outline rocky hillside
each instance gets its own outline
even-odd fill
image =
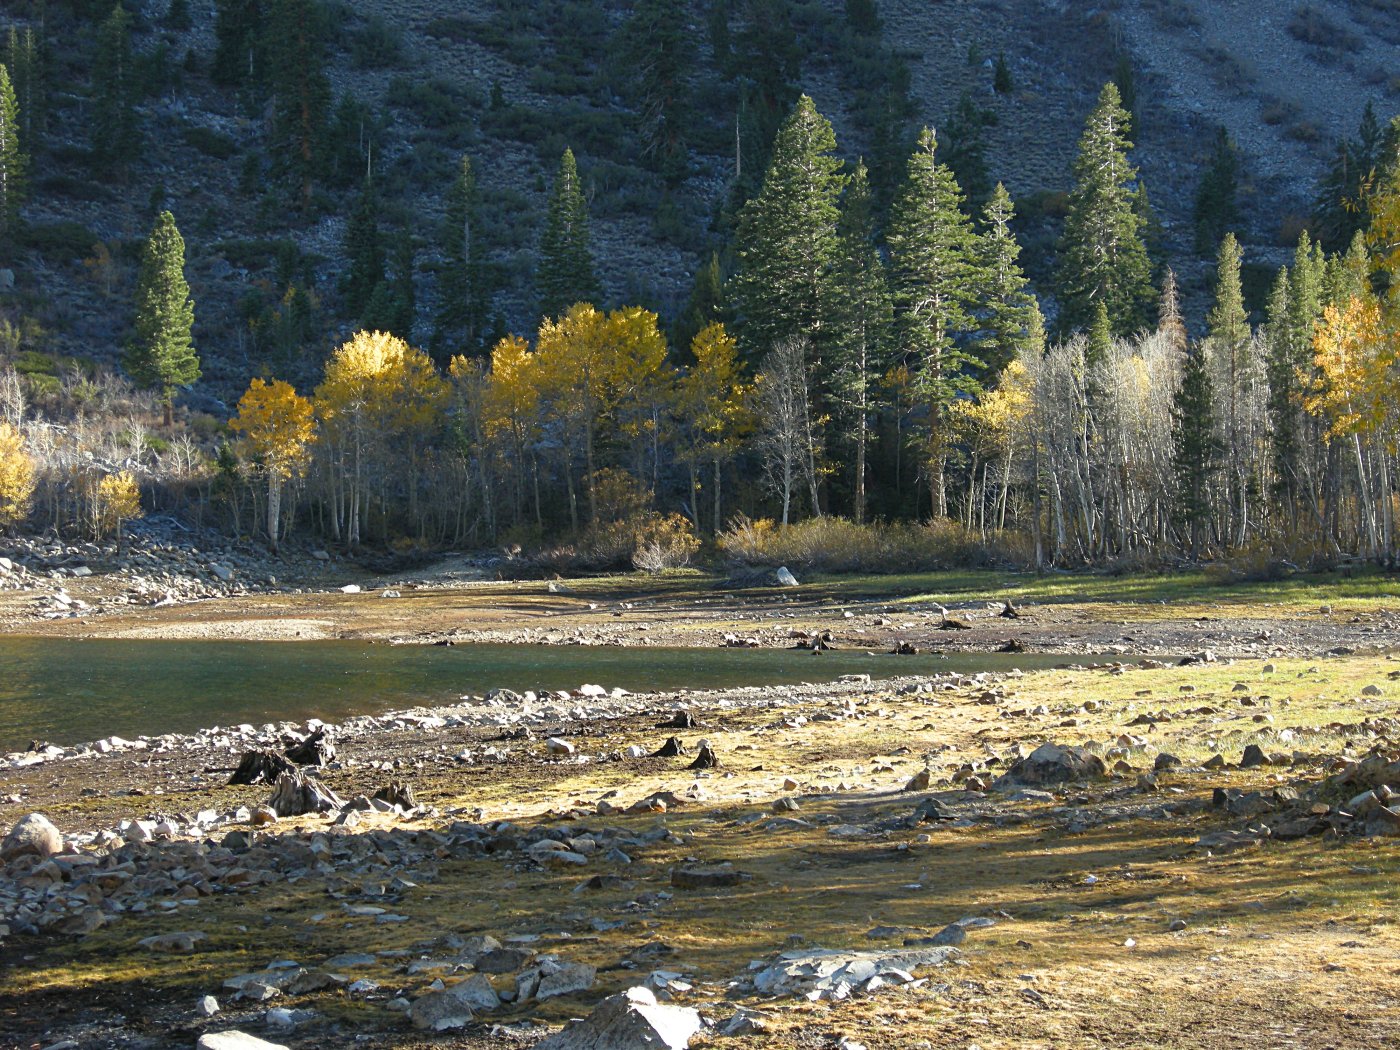
[[[1050,0],[881,0],[882,50],[853,60],[844,0],[794,0],[787,6],[799,57],[791,85],[811,93],[852,156],[874,149],[869,107],[856,104],[862,76],[907,70],[912,113],[906,127],[944,124],[964,91],[995,116],[987,131],[989,167],[1020,202],[1031,272],[1044,275],[1080,126],[1104,80],[1128,76],[1137,93],[1139,164],[1164,227],[1164,248],[1193,298],[1203,293],[1207,263],[1192,254],[1190,203],[1217,127],[1225,126],[1242,149],[1244,233],[1251,260],[1276,265],[1305,221],[1314,187],[1338,139],[1351,135],[1367,101],[1386,119],[1400,106],[1400,27],[1392,0],[1349,0],[1320,5],[1232,0],[1112,0],[1095,7]],[[724,244],[741,76],[720,69],[710,0],[689,3],[692,118],[689,177],[671,190],[642,153],[623,37],[631,5],[621,0],[575,0],[562,4],[492,0],[362,0],[327,4],[327,70],[337,101],[354,96],[365,115],[333,147],[373,167],[385,195],[385,230],[405,230],[417,243],[418,340],[431,337],[441,202],[459,154],[472,155],[482,187],[482,238],[497,278],[494,307],[503,326],[528,332],[534,325],[531,275],[548,182],[564,144],[575,148],[590,195],[598,267],[609,298],[644,303],[671,316],[685,300],[697,261]],[[339,301],[345,220],[356,192],[353,178],[325,185],[309,218],[289,211],[250,172],[267,159],[269,110],[210,80],[215,0],[189,0],[190,27],[170,28],[166,0],[139,0],[133,42],[140,55],[164,54],[164,73],[139,104],[145,136],[141,156],[119,180],[101,174],[88,151],[95,24],[58,4],[48,15],[49,126],[34,161],[27,248],[12,261],[18,281],[3,310],[17,327],[0,354],[33,352],[114,361],[128,323],[137,248],[157,204],[172,208],[186,237],[206,379],[195,405],[216,414],[253,372],[269,368],[308,381],[327,347],[353,325]],[[315,311],[314,330],[301,353],[273,352],[258,329],[283,294],[287,269],[304,272]],[[993,92],[993,68],[1003,54],[1012,90]],[[731,2],[730,29],[744,34],[746,4]],[[33,22],[14,4],[15,25]]]

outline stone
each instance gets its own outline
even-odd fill
[[[792,995],[820,999],[843,999],[875,977],[882,977],[892,986],[906,984],[912,980],[912,972],[920,968],[944,965],[960,953],[952,946],[886,951],[864,951],[813,949],[798,949],[783,953],[771,965],[753,964],[757,971],[753,979],[754,988],[760,995]]]
[[[500,1008],[501,1001],[489,979],[485,974],[478,972],[467,980],[449,989],[450,994],[457,1000],[464,1003],[477,1012],[487,1012]]]
[[[541,1000],[573,994],[591,989],[594,985],[596,978],[596,968],[588,964],[576,963],[563,963],[549,973],[542,973],[538,987],[535,992],[535,998]]]
[[[413,1001],[409,1011],[409,1018],[415,1028],[439,1032],[462,1028],[473,1021],[474,1014],[470,1006],[452,994],[452,989],[430,992]]]
[[[289,1050],[285,1045],[272,1043],[254,1036],[234,1030],[217,1033],[206,1033],[198,1038],[195,1050]]]
[[[786,587],[795,587],[799,586],[799,582],[787,567],[784,566],[777,569],[773,574],[773,580],[777,586]]]
[[[277,823],[280,819],[275,810],[268,806],[264,805],[256,806],[251,812],[250,817],[250,822],[255,826],[262,826]]]
[[[1375,684],[1369,684],[1361,689],[1361,695],[1367,697],[1379,697],[1383,695],[1383,691],[1381,687]]]
[[[919,772],[907,782],[903,789],[906,792],[915,792],[924,791],[928,789],[931,782],[931,773],[927,768]]]
[[[0,860],[8,861],[21,856],[32,855],[45,859],[63,852],[63,841],[61,833],[46,817],[39,813],[32,813],[23,817],[13,825],[0,844]]]
[[[1154,761],[1154,770],[1159,771],[1164,771],[1179,767],[1182,763],[1180,759],[1176,756],[1163,751],[1157,755]]]
[[[1015,763],[998,782],[1008,784],[1048,785],[1101,777],[1106,774],[1104,763],[1095,755],[1080,747],[1059,745],[1048,742],[1039,746],[1028,756]]]
[[[208,936],[202,931],[188,931],[186,932],[175,932],[147,937],[138,942],[139,946],[149,951],[165,953],[186,953],[194,951],[196,944]]]
[[[556,737],[551,737],[546,742],[546,746],[550,754],[565,756],[573,755],[576,749],[572,743]]]
[[[1182,919],[1173,919],[1168,928],[1170,932],[1181,932],[1186,930],[1188,924]]]
[[[1270,764],[1269,758],[1257,744],[1250,744],[1244,749],[1240,764],[1241,769],[1253,768]]]
[[[536,1044],[535,1050],[687,1050],[691,1038],[702,1028],[701,1018],[695,1010],[658,1003],[651,989],[635,987],[603,1000],[586,1019],[571,1024]]]
[[[475,969],[482,974],[504,974],[517,972],[531,959],[532,953],[518,948],[510,947],[497,947],[482,954],[475,960]]]

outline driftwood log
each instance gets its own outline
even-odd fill
[[[262,783],[274,783],[282,774],[295,771],[295,766],[285,757],[273,750],[257,749],[245,753],[229,780],[229,785],[254,785]]]
[[[292,771],[281,774],[275,782],[273,792],[267,804],[281,817],[293,817],[311,813],[335,811],[344,808],[344,803],[331,790],[314,777],[300,772]]]

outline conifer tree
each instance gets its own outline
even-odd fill
[[[274,158],[274,169],[298,189],[298,205],[304,210],[311,206],[314,182],[325,173],[327,119],[331,101],[331,87],[324,71],[324,38],[323,13],[316,0],[277,0],[271,10],[266,33],[270,82],[274,97],[271,154]]]
[[[1367,102],[1355,138],[1341,140],[1337,143],[1333,160],[1320,182],[1314,203],[1311,226],[1318,241],[1326,251],[1343,251],[1356,233],[1366,228],[1368,217],[1367,196],[1374,185],[1378,170],[1383,167],[1386,131],[1377,118],[1373,105]]]
[[[1176,512],[1179,523],[1188,533],[1190,554],[1194,557],[1200,550],[1203,529],[1213,520],[1211,485],[1220,468],[1223,448],[1215,429],[1212,383],[1205,346],[1197,346],[1186,358],[1180,387],[1173,396],[1171,409],[1172,463],[1176,486]]]
[[[535,282],[541,316],[547,318],[560,317],[577,302],[592,302],[598,298],[600,290],[595,274],[589,235],[587,206],[572,149],[565,148],[552,190],[539,250],[539,259]]]
[[[1106,84],[1086,125],[1074,166],[1075,186],[1071,193],[1060,250],[1061,328],[1065,333],[1086,326],[1095,319],[1099,302],[1104,305],[1113,334],[1128,334],[1143,326],[1152,297],[1150,261],[1142,238],[1144,221],[1136,206],[1137,171],[1128,161],[1130,117],[1121,104],[1117,86]]]
[[[979,275],[976,263],[977,237],[962,207],[962,194],[950,169],[937,161],[935,133],[926,127],[909,162],[907,182],[894,208],[888,239],[903,346],[913,358],[918,390],[928,409],[925,461],[934,517],[946,517],[947,501],[944,471],[947,452],[948,409],[959,393],[975,386],[965,370],[972,360],[960,347],[957,339],[978,327],[972,312]]]
[[[1227,501],[1231,517],[1230,535],[1232,542],[1243,542],[1251,488],[1257,487],[1247,416],[1253,399],[1252,392],[1262,377],[1242,292],[1241,275],[1242,250],[1231,232],[1225,236],[1220,245],[1215,286],[1215,300],[1207,319],[1208,329],[1207,344],[1213,368],[1213,382],[1225,445],[1231,454],[1230,468],[1226,471]]]
[[[964,91],[944,127],[941,142],[943,162],[950,168],[965,196],[969,211],[979,214],[991,195],[992,184],[987,162],[985,128],[992,113],[983,110],[974,102],[970,92]]]
[[[46,109],[46,81],[44,73],[44,51],[32,26],[21,30],[12,25],[8,34],[5,62],[9,72],[19,113],[20,138],[30,153],[35,152],[40,133],[44,126]]]
[[[1196,251],[1203,255],[1219,244],[1222,238],[1237,226],[1239,219],[1237,196],[1239,158],[1238,149],[1223,126],[1218,129],[1212,152],[1199,184],[1193,206],[1193,219]]]
[[[697,270],[692,287],[685,306],[676,320],[671,340],[673,346],[677,348],[689,348],[700,331],[712,324],[718,323],[727,325],[730,321],[730,312],[725,291],[725,282],[719,254],[714,250],[706,264]]]
[[[194,306],[184,274],[184,243],[171,212],[163,211],[157,219],[146,245],[137,284],[136,301],[135,340],[128,349],[125,359],[126,368],[138,384],[158,392],[163,403],[165,426],[173,422],[173,396],[178,388],[194,383],[200,376],[199,360],[192,342]]]
[[[769,166],[760,192],[742,208],[736,243],[739,270],[735,281],[743,343],[748,354],[759,355],[785,336],[807,337],[820,355],[822,338],[829,314],[829,272],[835,255],[839,197],[845,181],[832,127],[816,108],[810,97],[802,96],[776,136]]]
[[[1268,351],[1269,408],[1274,475],[1277,495],[1295,516],[1307,481],[1307,435],[1302,403],[1302,377],[1311,373],[1313,333],[1324,304],[1325,256],[1304,230],[1295,253],[1293,268],[1282,268],[1270,298],[1267,323]]]
[[[24,198],[28,159],[22,147],[21,120],[10,78],[4,65],[0,65],[0,253],[8,254],[13,246],[19,221],[19,207]]]
[[[645,155],[671,186],[677,185],[685,179],[689,170],[687,151],[687,126],[690,116],[690,77],[694,61],[686,20],[686,7],[671,0],[640,0],[622,33],[630,66],[629,80],[634,85]]]
[[[119,2],[99,28],[93,66],[93,104],[91,110],[91,138],[94,152],[106,163],[121,169],[139,154],[141,145],[138,120],[135,108],[137,81],[130,39],[131,17]]]
[[[842,435],[852,443],[855,452],[852,492],[852,516],[857,523],[864,522],[866,503],[866,457],[871,434],[870,424],[876,408],[875,390],[888,362],[893,322],[892,301],[883,262],[876,247],[871,192],[866,167],[860,163],[846,188],[839,225],[832,288],[832,327],[830,341],[831,390],[837,406]]]
[[[1181,311],[1178,284],[1174,270],[1168,267],[1163,282],[1163,286],[1159,301],[1157,331],[1166,338],[1171,346],[1180,354],[1184,355],[1188,348],[1188,335]]]
[[[215,27],[216,47],[211,70],[212,77],[216,83],[227,86],[256,85],[262,82],[266,69],[266,42],[264,21],[268,13],[266,0],[216,0]]]
[[[486,283],[486,270],[481,260],[478,239],[478,194],[475,174],[469,156],[462,155],[457,173],[448,192],[441,236],[441,250],[446,262],[439,281],[439,308],[435,341],[441,343],[447,336],[460,337],[467,351],[472,354],[484,351],[483,338],[490,295]]]
[[[1025,290],[1027,281],[1019,265],[1020,248],[1013,229],[1014,203],[1002,183],[997,184],[983,212],[983,231],[978,243],[979,259],[975,297],[983,313],[980,334],[973,347],[983,373],[979,379],[985,386],[994,386],[1007,365],[1029,350],[1033,317],[1038,311],[1034,296]]]
[[[367,178],[346,226],[344,250],[350,262],[342,290],[346,301],[347,313],[356,318],[364,317],[375,291],[384,281],[384,252],[378,222],[378,203],[372,182]]]

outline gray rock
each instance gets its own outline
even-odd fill
[[[676,867],[671,872],[671,886],[681,889],[701,889],[731,887],[751,878],[748,873],[740,871],[727,864],[706,867]]]
[[[693,1009],[658,1004],[653,993],[645,987],[636,987],[604,999],[586,1019],[574,1023],[537,1044],[535,1050],[684,1050],[702,1026],[699,1014]]]
[[[46,817],[38,813],[30,813],[16,822],[0,843],[0,859],[7,861],[26,854],[46,858],[61,853],[63,849],[62,834]]]
[[[487,976],[482,973],[477,973],[467,980],[449,989],[452,996],[478,1012],[487,1012],[500,1008],[501,1001]]]
[[[464,1027],[474,1019],[474,1014],[470,1006],[452,994],[452,989],[438,992],[432,992],[420,997],[413,1002],[409,1012],[410,1019],[415,1028],[434,1031],[445,1031]]]
[[[186,953],[194,951],[196,944],[208,936],[202,931],[182,931],[147,937],[138,942],[139,946],[149,951],[168,953]]]
[[[285,1045],[272,1043],[251,1035],[236,1030],[217,1033],[207,1033],[201,1036],[196,1045],[196,1050],[289,1050]]]
[[[890,951],[859,951],[816,949],[800,949],[784,953],[773,963],[759,969],[753,980],[755,990],[762,995],[799,995],[827,999],[843,999],[877,976],[888,986],[909,983],[911,972],[921,967],[942,966],[959,953],[952,946]]]
[[[1250,744],[1244,749],[1240,763],[1241,770],[1270,764],[1270,760],[1260,747],[1255,744]]]
[[[535,992],[535,998],[541,1000],[573,994],[591,989],[594,985],[596,978],[596,968],[590,965],[579,963],[567,963],[559,965],[553,972],[542,973],[539,985]]]
[[[480,974],[504,974],[517,972],[531,959],[532,953],[518,948],[508,947],[499,947],[482,953],[475,961],[475,967]]]
[[[786,566],[777,569],[773,574],[773,578],[777,586],[786,587],[794,587],[799,586],[799,582]]]
[[[218,1013],[220,1008],[217,999],[211,995],[206,995],[201,998],[196,1006],[196,1012],[199,1016],[207,1018],[213,1016]]]
[[[1103,761],[1083,748],[1072,746],[1062,746],[1048,742],[1038,747],[1028,756],[1013,765],[998,783],[1013,784],[1046,785],[1082,780],[1104,776],[1106,772]]]

